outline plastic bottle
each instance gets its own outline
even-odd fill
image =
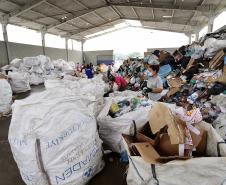
[[[199,96],[200,95],[196,92],[194,92],[194,93],[190,95],[187,99],[187,101],[191,104],[193,104]]]

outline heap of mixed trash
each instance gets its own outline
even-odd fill
[[[163,90],[161,93],[161,97],[158,101],[166,103],[175,104],[178,106],[182,107],[189,112],[198,108],[202,115],[204,121],[212,124],[218,131],[225,140],[226,138],[226,125],[223,120],[226,116],[226,106],[225,102],[226,98],[226,46],[225,33],[214,34],[210,34],[199,42],[195,42],[190,45],[184,46],[181,47],[172,54],[168,52],[156,50],[148,55],[143,58],[145,59],[129,59],[123,62],[116,74],[113,73],[114,76],[119,76],[125,79],[127,83],[127,90],[137,91],[141,95],[147,96],[146,90],[148,79],[148,73],[147,66],[155,64],[160,66],[158,74],[162,81],[163,85]]]

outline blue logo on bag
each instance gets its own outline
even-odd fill
[[[93,172],[93,171],[92,167],[89,167],[85,169],[83,174],[83,178],[88,178],[92,176]]]

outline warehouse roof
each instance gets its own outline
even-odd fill
[[[140,27],[153,29],[188,33],[192,33],[208,22],[211,17],[226,7],[226,0],[142,0],[63,0],[0,0],[0,10],[1,22],[8,23],[50,33],[79,40],[92,38],[108,32],[110,32],[130,26],[135,27]]]

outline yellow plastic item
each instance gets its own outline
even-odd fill
[[[114,103],[113,103],[110,108],[110,112],[115,113],[119,111],[119,107],[118,104]]]

